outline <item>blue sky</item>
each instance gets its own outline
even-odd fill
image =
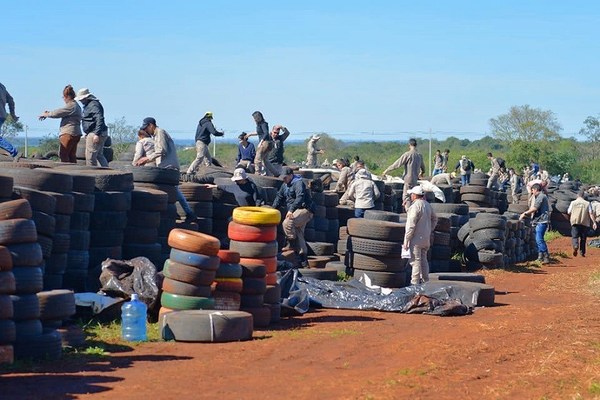
[[[34,137],[58,130],[58,121],[36,121],[38,113],[61,106],[62,87],[70,82],[76,89],[87,86],[103,102],[108,122],[123,116],[134,126],[146,116],[154,116],[161,126],[178,138],[192,138],[197,122],[206,110],[214,111],[214,124],[230,135],[255,128],[250,113],[261,109],[270,125],[280,123],[288,126],[298,139],[312,132],[333,132],[339,138],[405,140],[410,134],[432,130],[441,136],[478,137],[489,131],[488,119],[508,111],[510,106],[525,104],[554,111],[567,137],[579,131],[586,116],[600,114],[600,55],[598,48],[600,3],[588,1],[425,1],[313,1],[291,2],[273,1],[112,1],[90,2],[54,1],[40,6],[39,2],[26,0],[5,5],[3,18],[2,71],[0,78],[17,102],[17,112]]]

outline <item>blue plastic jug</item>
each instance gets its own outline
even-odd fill
[[[146,341],[147,339],[146,321],[147,315],[147,308],[146,304],[140,301],[137,294],[131,294],[131,300],[123,305],[121,309],[122,325],[122,339],[129,341]]]

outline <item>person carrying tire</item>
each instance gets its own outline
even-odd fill
[[[375,200],[379,198],[381,194],[379,190],[372,180],[369,172],[364,169],[360,169],[355,174],[355,180],[341,198],[339,202],[342,205],[347,204],[349,199],[354,199],[355,217],[358,218],[363,218],[366,210],[374,209],[375,204]]]
[[[404,250],[410,250],[411,255],[410,262],[412,268],[411,285],[421,284],[429,281],[429,265],[427,259],[427,253],[431,244],[431,237],[436,226],[438,219],[430,204],[424,199],[425,193],[421,186],[416,186],[408,191],[412,203],[407,212],[407,218],[403,246]]]
[[[108,167],[108,162],[103,153],[104,145],[108,136],[108,128],[105,122],[103,106],[95,96],[91,94],[88,88],[82,88],[77,93],[75,100],[80,102],[84,105],[83,109],[82,126],[86,138],[85,145],[86,143],[85,156],[87,165],[97,166],[99,164],[104,167]]]
[[[6,112],[6,103],[9,107],[9,113],[15,123],[20,119],[15,113],[15,104],[13,98],[2,83],[0,83],[0,131],[8,115]],[[13,158],[15,162],[18,161],[22,154],[9,142],[0,135],[0,149],[4,150]]]
[[[573,251],[573,256],[576,257],[578,253],[583,257],[585,257],[586,249],[586,242],[589,230],[591,226],[595,231],[597,228],[594,212],[590,202],[585,199],[586,194],[584,189],[580,189],[576,199],[571,202],[567,211],[570,216],[571,232]]]
[[[213,114],[211,111],[207,111],[200,120],[196,129],[195,142],[197,154],[195,159],[189,167],[186,174],[193,174],[200,165],[208,166],[212,165],[212,158],[209,149],[209,145],[211,142],[211,134],[216,137],[223,136],[224,132],[216,130],[212,122]]]
[[[470,182],[470,177],[472,172],[475,168],[474,164],[466,155],[462,155],[461,159],[457,163],[454,169],[455,171],[458,170],[460,171],[461,179],[461,186],[467,186]]]
[[[62,107],[52,111],[44,111],[39,117],[40,122],[48,118],[61,118],[60,127],[59,140],[60,144],[59,149],[60,162],[73,163],[77,163],[76,153],[78,144],[82,135],[81,127],[82,115],[82,111],[80,106],[75,100],[76,95],[72,85],[67,85],[63,90],[63,99],[66,104]]]
[[[141,158],[137,161],[136,165],[141,166],[155,161],[157,167],[161,168],[172,169],[179,171],[180,167],[179,161],[177,155],[175,143],[169,134],[163,129],[158,127],[156,121],[153,117],[148,117],[143,120],[142,126],[138,129],[147,133],[154,138],[154,153]],[[193,212],[178,185],[176,186],[177,200],[180,204],[186,214],[185,222],[193,222],[197,220],[197,215]]]
[[[542,188],[540,184],[536,183],[531,188],[532,198],[530,208],[519,216],[519,220],[522,220],[528,216],[533,216],[532,222],[535,229],[536,242],[538,249],[538,261],[540,261],[544,264],[550,263],[550,258],[547,245],[544,239],[544,235],[548,227],[549,221],[549,205],[547,196],[542,192]]]
[[[290,167],[283,167],[281,178],[284,183],[278,191],[273,204],[273,208],[278,208],[285,202],[287,210],[282,226],[290,247],[297,253],[301,261],[302,267],[306,267],[308,264],[307,252],[308,253],[306,242],[304,238],[304,231],[307,223],[313,218],[314,212],[314,204],[311,197],[310,191],[306,186],[301,176],[295,175]]]
[[[382,174],[384,177],[389,172],[404,166],[405,170],[404,174],[402,178],[404,182],[402,202],[405,209],[407,208],[407,204],[410,199],[408,192],[410,189],[417,185],[417,182],[420,177],[425,174],[425,166],[423,156],[417,152],[417,139],[411,138],[408,143],[409,150],[405,153],[391,165],[384,170]]]

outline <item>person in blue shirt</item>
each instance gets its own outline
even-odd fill
[[[239,141],[238,150],[238,154],[236,160],[237,163],[236,168],[244,168],[247,172],[254,173],[254,161],[256,154],[256,150],[254,144],[248,141],[247,133],[243,132],[238,136]]]

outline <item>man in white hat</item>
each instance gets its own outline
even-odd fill
[[[315,168],[318,166],[317,157],[318,154],[324,154],[324,150],[317,147],[317,142],[321,137],[317,135],[313,135],[308,141],[307,150],[307,166],[310,168]]]
[[[104,167],[108,167],[108,162],[103,153],[105,143],[108,136],[108,128],[105,123],[103,106],[95,96],[91,94],[88,88],[82,88],[77,93],[75,99],[83,104],[82,126],[86,139],[86,164],[96,166],[99,164]]]
[[[212,158],[209,151],[209,145],[211,142],[211,134],[216,137],[224,135],[224,132],[216,130],[212,122],[213,114],[211,111],[207,111],[199,122],[196,131],[195,140],[197,155],[195,159],[189,167],[186,173],[190,174],[195,172],[199,165],[210,166],[212,163]]]
[[[237,204],[240,206],[259,206],[265,203],[264,202],[261,191],[258,187],[248,176],[244,168],[236,168],[231,179],[236,184],[230,185],[218,185],[218,188],[226,192],[231,193],[235,196]]]
[[[429,265],[427,259],[427,254],[428,250],[431,245],[431,235],[437,223],[437,217],[431,206],[424,198],[425,193],[422,187],[418,185],[407,191],[411,198],[412,203],[407,212],[407,217],[403,247],[406,250],[410,249],[411,255],[410,262],[412,269],[411,284],[415,285],[429,281]]]

